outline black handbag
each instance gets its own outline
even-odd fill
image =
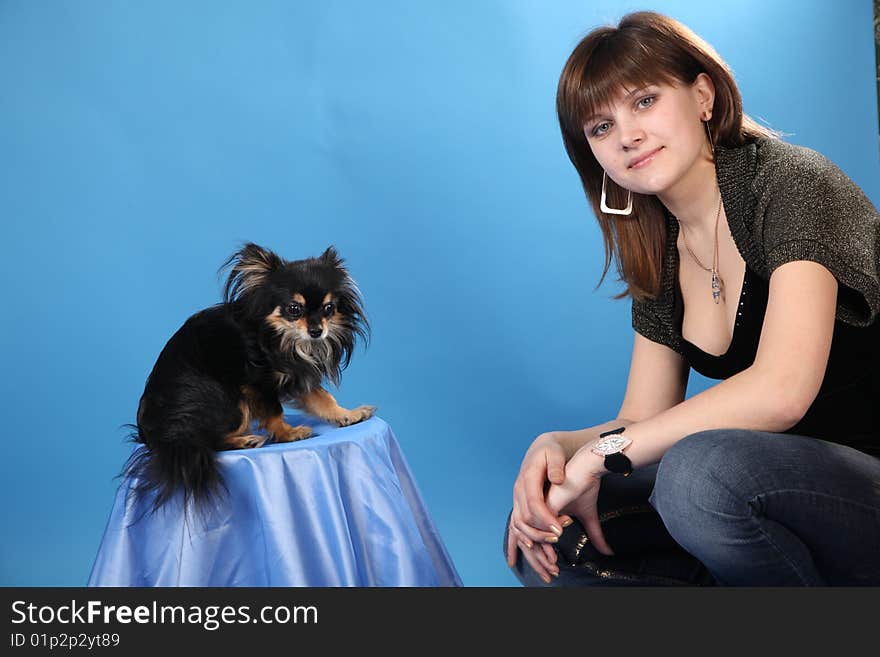
[[[598,516],[606,540],[614,552],[614,556],[605,556],[594,547],[577,518],[572,517],[573,523],[566,527],[554,547],[559,560],[572,568],[581,569],[611,585],[648,586],[714,586],[716,582],[704,565],[678,545],[667,531],[659,515],[649,503],[637,503],[606,510]]]

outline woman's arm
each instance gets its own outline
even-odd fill
[[[636,333],[632,354],[628,382],[623,403],[616,418],[595,426],[575,431],[552,431],[538,436],[525,455],[520,472],[514,485],[513,504],[507,549],[509,566],[514,566],[517,549],[522,550],[526,559],[542,579],[549,582],[549,573],[557,573],[555,554],[548,544],[555,541],[566,518],[558,516],[547,507],[545,483],[562,484],[565,477],[566,462],[586,443],[597,439],[601,432],[642,421],[684,400],[689,369],[683,358],[669,348],[651,341]]]
[[[644,421],[682,402],[685,397],[689,374],[689,366],[683,357],[668,347],[651,341],[639,333],[635,333],[627,384],[623,402],[615,419],[596,426],[574,431],[559,431],[555,433],[564,446],[567,462],[584,444],[593,442],[604,431]]]
[[[737,428],[781,432],[796,424],[804,415],[814,400],[823,380],[833,335],[837,294],[837,281],[824,266],[808,261],[794,261],[780,267],[771,275],[767,308],[755,361],[752,366],[673,407],[627,429],[626,434],[633,442],[626,452],[635,468],[658,462],[667,449],[683,437],[701,430],[720,428]]]
[[[771,274],[767,308],[755,361],[751,367],[682,402],[647,419],[628,426],[624,435],[633,441],[626,452],[635,469],[658,462],[666,451],[679,440],[698,431],[719,428],[738,428],[780,432],[790,428],[800,420],[813,402],[823,380],[833,335],[837,297],[837,280],[824,266],[808,261],[794,261],[781,266]],[[591,443],[586,443],[568,462],[564,487],[552,487],[548,494],[548,505],[558,510],[564,507],[591,478],[605,475],[603,459],[589,451]]]

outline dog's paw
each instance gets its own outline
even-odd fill
[[[278,442],[291,442],[301,440],[310,437],[312,434],[312,429],[309,427],[304,425],[293,427],[286,424],[286,423],[273,434]]]
[[[225,444],[227,449],[245,449],[261,447],[267,440],[267,436],[255,435],[244,435],[226,438]]]
[[[347,426],[361,422],[373,416],[376,410],[376,406],[362,405],[346,413],[336,420],[337,426]]]

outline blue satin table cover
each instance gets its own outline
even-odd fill
[[[338,428],[305,415],[290,414],[285,417],[290,425],[308,424],[315,435],[302,441],[218,453],[219,467],[229,492],[225,503],[204,514],[183,511],[181,494],[151,515],[152,495],[128,495],[134,479],[122,480],[88,583],[92,586],[292,586],[339,587],[463,586],[426,508],[390,426],[378,416],[349,427]]]

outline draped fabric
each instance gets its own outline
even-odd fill
[[[136,481],[128,479],[122,481],[87,585],[99,586],[461,586],[461,582],[422,499],[390,426],[378,417],[341,429],[306,416],[288,415],[287,423],[311,425],[315,436],[301,441],[218,453],[218,462],[228,493],[220,503],[201,513],[190,508],[185,514],[180,495],[152,514],[152,496],[128,494]]]

